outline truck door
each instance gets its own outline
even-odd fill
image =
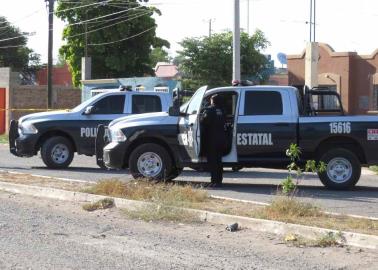
[[[126,95],[122,93],[106,96],[92,104],[89,112],[85,112],[86,109],[83,110],[81,118],[80,125],[78,129],[78,134],[79,142],[78,147],[80,147],[80,153],[92,155],[96,154],[95,153],[95,140],[97,133],[97,129],[98,125],[102,124],[107,126],[111,121],[115,119],[126,115],[129,111],[126,105]]]
[[[180,152],[184,162],[199,162],[200,150],[200,129],[199,120],[200,110],[203,98],[207,88],[207,85],[198,89],[189,102],[189,103],[181,113],[179,117],[179,130],[178,139],[180,147]]]
[[[237,124],[237,131],[236,138],[238,162],[260,162],[269,161],[270,163],[274,160],[278,162],[287,161],[286,150],[291,144],[297,142],[296,134],[297,120],[293,113],[290,104],[290,97],[287,91],[273,90],[262,90],[255,89],[244,91],[239,113]]]

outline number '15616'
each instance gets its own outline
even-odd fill
[[[351,133],[351,123],[349,122],[333,122],[329,124],[330,128],[330,133],[333,134],[347,134]]]

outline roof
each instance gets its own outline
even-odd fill
[[[179,72],[177,66],[173,64],[162,63],[162,64],[156,66],[155,73],[156,77],[168,78],[172,78],[177,76]]]

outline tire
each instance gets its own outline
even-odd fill
[[[237,172],[243,169],[243,167],[241,166],[234,166],[231,168],[233,172]]]
[[[359,160],[355,154],[349,150],[342,148],[338,148],[336,149],[332,149],[325,153],[321,156],[320,161],[326,162],[326,172],[318,173],[320,180],[326,188],[337,190],[345,190],[354,187],[359,180],[361,173],[361,165]]]
[[[182,173],[183,169],[184,168],[174,168],[170,174],[166,177],[165,181],[169,182],[170,181],[171,181],[177,177]]]
[[[170,156],[165,148],[157,144],[151,143],[147,143],[139,146],[134,149],[129,158],[129,169],[134,179],[147,179],[152,180],[163,181],[167,179],[173,169],[172,166],[172,161]]]
[[[48,168],[57,169],[67,168],[71,163],[73,159],[74,155],[74,149],[70,140],[66,138],[61,136],[53,137],[46,140],[43,144],[41,148],[41,156],[43,161]]]

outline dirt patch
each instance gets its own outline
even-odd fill
[[[48,187],[66,190],[73,191],[81,191],[86,188],[88,188],[94,184],[88,183],[84,183],[72,181],[63,181],[55,178],[45,177],[33,176],[29,174],[17,174],[5,172],[0,172],[0,181],[5,182],[20,184],[39,186]]]

